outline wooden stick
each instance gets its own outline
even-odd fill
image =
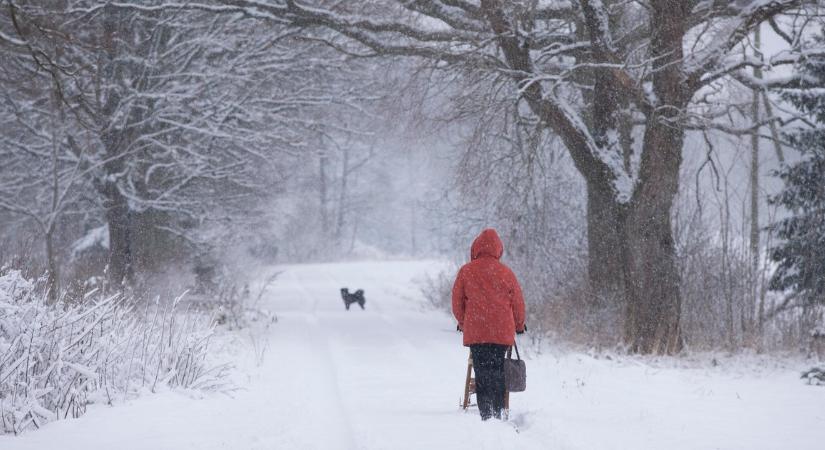
[[[463,404],[462,402],[462,407],[464,410],[468,409],[470,400],[472,376],[472,357],[471,352],[468,358],[468,363],[465,382]]]
[[[504,408],[504,419],[509,421],[510,399],[510,393],[506,386],[506,380],[505,382]],[[512,355],[512,346],[507,350],[506,359],[510,359]]]

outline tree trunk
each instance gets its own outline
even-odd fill
[[[654,122],[654,117],[646,130],[642,165],[643,170],[634,196],[627,208],[624,226],[625,294],[626,306],[625,311],[624,340],[631,352],[642,353],[670,354],[678,352],[682,346],[680,327],[681,300],[675,248],[671,222],[671,210],[677,190],[683,140],[683,131],[669,123]]]
[[[345,146],[343,149],[343,157],[340,186],[339,190],[338,211],[336,223],[335,238],[336,244],[340,247],[342,243],[344,225],[347,200],[347,192],[348,176],[350,171],[349,164],[349,148]]]
[[[757,128],[751,136],[750,190],[750,245],[749,249],[751,258],[750,279],[752,298],[752,304],[757,308],[742,308],[743,314],[758,308],[761,289],[761,283],[759,283],[760,255],[759,199],[760,182],[759,177],[760,154],[759,128]],[[759,123],[760,117],[760,91],[754,90],[752,94],[751,115],[754,123]],[[761,337],[754,334],[755,324],[750,320],[742,320],[742,326],[747,328],[743,334],[746,338],[750,334],[752,344]],[[760,51],[761,43],[760,30],[758,26],[754,33],[753,45],[755,58],[762,60],[762,55]],[[754,78],[762,79],[763,75],[760,67],[753,67]]]
[[[722,252],[721,257],[721,280],[722,292],[725,304],[725,324],[729,350],[733,350],[735,345],[734,304],[734,286],[733,273],[731,265],[730,234],[731,223],[729,183],[729,180],[726,174],[724,181],[723,202],[720,208],[720,217],[723,219],[721,225],[721,247]]]
[[[327,174],[326,174],[328,159],[324,150],[322,150],[322,153],[319,159],[319,188],[321,220],[321,224],[323,237],[324,241],[329,238],[329,221],[328,204],[327,181]]]
[[[587,182],[587,214],[588,264],[588,274],[591,288],[598,302],[619,300],[624,288],[624,275],[622,265],[621,255],[622,243],[620,205],[615,201],[614,195],[604,183]]]
[[[689,14],[689,7],[686,3],[673,0],[653,0],[651,4],[651,56],[655,58],[652,77],[653,91],[660,107],[651,110],[647,114],[637,185],[625,212],[624,231],[625,307],[624,340],[630,352],[641,353],[672,354],[681,350],[683,344],[680,327],[681,300],[679,276],[671,222],[671,211],[678,188],[684,133],[679,116],[689,102],[691,94],[687,88],[682,68],[683,52],[682,43],[687,27],[686,20]]]
[[[108,279],[111,286],[116,289],[133,279],[132,239],[130,228],[130,210],[126,199],[117,189],[114,183],[108,183],[104,193],[105,197],[104,206],[106,210],[105,215],[109,231]]]
[[[115,290],[133,279],[132,241],[130,226],[130,210],[127,199],[120,191],[117,185],[119,179],[125,172],[124,158],[122,154],[126,136],[125,132],[109,123],[106,130],[99,136],[105,149],[106,161],[103,165],[103,176],[96,180],[96,189],[102,198],[109,235],[109,252],[107,266],[107,276],[109,284]],[[104,26],[100,44],[101,48],[97,79],[97,101],[101,116],[107,120],[112,120],[121,100],[116,84],[119,67],[116,61],[118,46],[117,34],[123,26],[122,10],[108,7],[103,10],[104,18]]]
[[[514,75],[515,81],[522,85],[522,94],[533,112],[561,137],[579,171],[588,182],[588,213],[591,280],[601,283],[601,270],[611,273],[601,260],[619,252],[624,273],[625,327],[624,337],[630,351],[644,353],[672,353],[681,349],[680,316],[681,300],[674,242],[671,227],[671,210],[677,190],[684,132],[678,116],[692,97],[683,70],[683,39],[687,30],[691,4],[674,0],[650,0],[651,24],[650,56],[653,62],[652,84],[654,107],[644,112],[647,117],[636,186],[629,203],[621,203],[619,198],[603,201],[602,192],[611,192],[611,183],[616,181],[615,169],[595,155],[592,146],[607,152],[621,152],[625,165],[630,165],[632,146],[629,141],[622,144],[616,108],[624,103],[624,77],[605,67],[594,72],[594,97],[591,133],[582,133],[577,125],[568,118],[564,108],[546,98],[540,84],[525,75]],[[481,8],[495,33],[509,66],[520,73],[530,74],[533,70],[528,46],[523,46],[497,0],[481,0]],[[613,53],[608,42],[604,42],[598,12],[591,8],[583,8],[584,18],[590,25],[592,51],[598,63],[612,63]],[[620,237],[621,251],[616,253],[610,237],[610,226]],[[619,148],[612,148],[615,137],[619,137]],[[595,142],[589,143],[589,134]]]
[[[48,230],[45,236],[47,262],[48,266],[47,286],[48,294],[48,304],[56,304],[59,292],[59,268],[56,259],[53,238],[53,230]]]
[[[605,300],[614,302],[621,301],[624,278],[621,258],[622,222],[623,218],[620,213],[621,205],[617,202],[612,183],[604,178],[603,174],[597,171],[591,173],[583,172],[587,183],[588,272],[591,289],[600,303]],[[629,142],[626,150],[612,147],[620,142],[611,142],[612,135],[629,134],[630,130],[622,134],[618,110],[626,105],[621,87],[616,85],[609,70],[601,69],[594,72],[594,95],[590,126],[597,144],[608,151],[621,151],[625,160],[629,160],[631,151]]]

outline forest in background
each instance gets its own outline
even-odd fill
[[[782,99],[782,90],[798,88],[805,61],[822,57],[822,4],[817,1],[505,1],[421,0],[406,2],[182,1],[108,2],[67,0],[51,2],[8,1],[0,8],[0,162],[0,257],[4,271],[19,269],[55,302],[83,303],[90,292],[127,292],[136,298],[169,297],[204,284],[219,298],[242,297],[245,271],[256,264],[365,258],[442,256],[461,262],[480,227],[496,226],[507,244],[506,258],[523,282],[531,310],[530,327],[552,338],[643,353],[676,353],[683,349],[807,350],[812,332],[822,320],[821,307],[787,300],[788,292],[767,289],[775,267],[768,251],[778,240],[771,226],[789,213],[770,200],[783,186],[773,171],[800,158],[785,133],[812,125],[808,115]],[[452,273],[427,288],[436,303],[442,302]]]

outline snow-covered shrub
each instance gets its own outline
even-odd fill
[[[223,388],[227,366],[212,364],[208,359],[209,343],[212,332],[210,317],[186,311],[180,298],[165,304],[157,301],[138,306],[121,295],[105,296],[94,293],[88,294],[83,302],[74,304],[61,302],[48,306],[45,296],[17,271],[0,272],[0,432],[16,434],[54,420],[81,416],[90,403],[111,403],[143,391],[154,391],[167,387],[209,390]]]
[[[426,276],[421,282],[421,291],[424,296],[434,308],[441,310],[450,310],[451,306],[451,293],[455,274],[459,270],[456,268],[449,271],[440,272],[434,276]]]
[[[817,385],[825,385],[825,369],[816,367],[814,367],[802,373],[801,378],[807,381],[808,384]]]
[[[195,266],[196,278],[188,293],[189,302],[196,310],[212,315],[215,325],[226,326],[229,330],[247,328],[255,324],[261,324],[265,326],[277,322],[277,317],[269,311],[259,307],[260,300],[268,286],[279,276],[281,272],[276,272],[267,277],[263,285],[253,294],[252,289],[248,283],[243,283],[236,281],[243,278],[243,274],[235,273],[225,266],[219,263],[213,263],[207,267]]]

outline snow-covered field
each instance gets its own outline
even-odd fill
[[[434,261],[394,262],[291,265],[264,294],[265,306],[278,314],[279,321],[266,335],[253,338],[245,332],[223,339],[236,366],[237,393],[200,396],[175,391],[149,395],[117,407],[96,406],[80,419],[55,422],[21,437],[0,437],[0,449],[178,449],[601,449],[825,449],[825,387],[807,386],[798,379],[804,363],[722,359],[717,367],[696,359],[598,358],[550,347],[540,354],[528,352],[528,391],[511,396],[513,425],[494,421],[482,424],[474,410],[466,414],[458,409],[467,357],[451,317],[428,308],[414,280],[445,267]],[[355,306],[345,312],[339,293],[341,287],[366,289],[366,311]],[[262,279],[277,268],[260,269]]]

